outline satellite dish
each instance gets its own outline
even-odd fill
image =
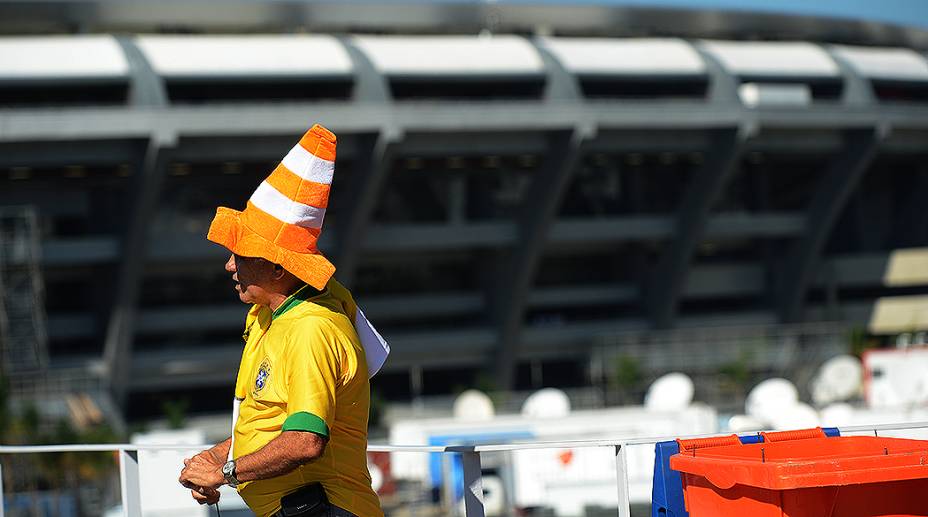
[[[571,408],[569,397],[561,390],[554,388],[544,388],[532,394],[526,399],[521,408],[521,415],[530,418],[559,418],[569,415]]]
[[[828,406],[821,410],[821,426],[839,427],[853,424],[855,410],[850,404],[844,403],[836,403]]]
[[[818,412],[808,404],[797,402],[795,404],[784,408],[772,417],[771,423],[774,429],[779,430],[788,430],[814,428],[820,426],[820,418]]]
[[[694,391],[694,384],[690,377],[683,373],[675,372],[664,375],[651,384],[645,396],[644,405],[648,411],[682,411],[689,407],[693,399]]]
[[[728,431],[738,433],[743,432],[760,431],[765,430],[767,424],[753,417],[746,415],[732,415],[728,422]]]
[[[467,421],[481,421],[492,420],[495,414],[494,406],[492,400],[483,392],[476,390],[466,390],[455,399],[453,406],[453,415],[455,419]]]
[[[772,378],[763,381],[753,388],[748,395],[745,404],[745,410],[748,415],[768,424],[772,424],[775,418],[787,408],[794,406],[798,403],[798,391],[793,383],[785,379],[779,378]]]
[[[863,369],[861,361],[852,355],[840,355],[830,359],[823,364],[811,387],[812,400],[816,405],[823,406],[833,402],[845,401],[859,395],[862,387],[862,381]]]

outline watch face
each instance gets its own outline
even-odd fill
[[[223,465],[221,471],[226,480],[228,484],[234,487],[238,486],[238,480],[234,477],[235,467],[235,463],[233,459]]]

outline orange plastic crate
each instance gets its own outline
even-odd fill
[[[682,473],[686,508],[692,517],[750,516],[755,517],[877,517],[928,516],[928,441],[872,437],[824,437],[819,429],[786,433],[770,433],[764,443],[742,445],[738,440],[715,439],[713,443],[698,440],[680,441],[682,452],[670,458],[671,468]]]

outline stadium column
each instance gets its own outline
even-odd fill
[[[106,331],[104,346],[104,362],[111,391],[119,407],[124,407],[127,399],[132,362],[131,360],[138,299],[148,247],[149,232],[169,159],[169,149],[174,143],[173,135],[162,135],[151,138],[132,174],[131,189],[132,203],[127,226],[121,244],[121,261],[118,272],[116,291]]]
[[[886,126],[845,131],[842,146],[822,177],[807,209],[803,233],[788,251],[775,273],[774,293],[779,317],[782,322],[797,322],[803,319],[804,300],[817,272],[824,247],[838,218],[875,157],[881,140],[889,132]],[[825,48],[843,75],[844,86],[841,102],[845,106],[865,109],[876,104],[877,100],[868,79],[862,77],[844,57],[830,48]]]
[[[119,406],[124,408],[127,400],[132,363],[131,359],[138,299],[148,245],[150,228],[166,171],[168,158],[168,150],[175,145],[177,137],[173,130],[155,131],[140,150],[134,164],[130,181],[130,210],[121,243],[120,262],[112,304],[106,330],[104,346],[104,365],[111,392]],[[117,39],[130,67],[130,87],[129,102],[133,107],[162,108],[167,105],[167,97],[162,79],[156,74],[142,53],[130,39],[125,37]]]
[[[387,130],[375,135],[368,134],[360,137],[361,144],[359,148],[360,158],[357,162],[357,167],[347,188],[337,201],[341,215],[337,224],[335,262],[338,280],[348,287],[352,287],[362,248],[365,233],[390,170],[396,146],[395,140]]]
[[[398,141],[403,137],[400,129],[395,126],[385,126],[379,133],[361,135],[356,168],[346,188],[336,201],[340,209],[340,214],[336,232],[337,247],[334,254],[338,280],[347,286],[352,287],[362,248],[366,230],[390,171]],[[356,80],[353,102],[377,105],[389,104],[391,100],[389,87],[383,75],[379,73],[367,57],[353,43],[349,37],[341,37],[340,41],[347,51],[356,72]]]
[[[677,211],[674,232],[645,287],[644,299],[648,306],[653,326],[657,328],[668,328],[673,326],[679,305],[691,267],[692,257],[705,232],[712,205],[738,170],[745,143],[757,128],[749,122],[743,122],[736,127],[706,129],[710,138],[703,163],[696,172]],[[727,71],[714,56],[698,45],[695,48],[705,63],[710,79],[708,95],[710,104],[719,110],[743,112],[738,91],[738,80]]]
[[[131,38],[122,35],[116,39],[123,52],[129,67],[130,76],[129,89],[129,104],[133,106],[162,107],[167,106],[167,95],[164,83],[160,76],[156,73],[144,55]]]
[[[512,250],[505,275],[497,285],[497,298],[499,347],[496,356],[492,358],[495,371],[495,380],[499,389],[512,389],[515,381],[515,369],[518,358],[525,310],[533,281],[550,229],[554,224],[563,194],[580,160],[582,144],[586,136],[583,130],[575,129],[550,133],[547,147],[550,151],[540,172],[535,178],[524,198],[522,211],[517,222],[518,231],[516,248]]]
[[[846,132],[843,145],[837,156],[832,161],[814,193],[805,217],[804,232],[789,250],[779,275],[779,315],[782,322],[797,322],[802,320],[805,297],[816,274],[821,260],[822,251],[833,228],[851,195],[856,189],[877,154],[880,142],[885,131],[878,129],[859,129]]]
[[[564,194],[581,159],[583,143],[594,136],[596,130],[588,123],[580,121],[573,129],[549,132],[546,147],[548,154],[544,159],[544,164],[525,195],[517,221],[517,242],[502,270],[503,275],[494,284],[495,291],[490,293],[492,310],[496,316],[498,347],[495,354],[490,354],[488,370],[493,373],[497,389],[510,389],[514,388],[516,368],[522,338],[523,322],[532,283],[551,228],[556,221],[557,212]],[[544,46],[538,39],[534,43],[547,71],[545,102],[551,105],[573,105],[577,113],[583,113],[582,96],[578,82]]]
[[[673,238],[662,255],[648,286],[648,297],[653,325],[657,328],[672,328],[691,266],[692,257],[704,234],[712,205],[736,172],[742,155],[744,140],[743,132],[737,129],[711,129],[710,147],[706,158],[690,184],[677,214]]]

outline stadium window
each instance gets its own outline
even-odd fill
[[[694,263],[707,264],[712,263],[719,264],[739,262],[749,262],[763,259],[767,247],[763,245],[766,239],[756,238],[741,238],[737,239],[714,239],[704,241],[697,246],[694,258]]]
[[[547,360],[536,360],[529,363],[525,362],[520,362],[517,367],[516,378],[516,390],[534,390],[542,387],[573,388],[589,388],[588,364],[585,360],[569,359],[549,359]],[[572,404],[577,404],[578,400],[572,400]],[[576,405],[573,409],[579,409]]]
[[[644,316],[644,307],[642,303],[639,288],[640,281],[648,275],[648,263],[654,258],[648,251],[649,246],[641,243],[613,244],[609,250],[589,250],[584,253],[577,252],[566,254],[550,250],[542,257],[534,286],[529,296],[524,323],[536,327],[554,327],[581,321],[600,321],[612,319]]]
[[[875,95],[881,102],[896,103],[928,103],[928,82],[918,81],[878,80],[873,80],[871,83]]]
[[[77,237],[112,233],[119,230],[123,224],[120,217],[128,207],[128,183],[125,178],[117,175],[118,166],[84,166],[75,165],[62,167],[18,168],[11,169],[7,178],[0,177],[0,204],[15,205],[30,205],[36,209],[44,238]]]
[[[87,338],[57,339],[50,339],[48,345],[48,350],[51,356],[57,358],[61,357],[93,355],[102,354],[103,350],[103,340],[96,337],[89,337]]]
[[[473,254],[462,251],[431,255],[420,252],[414,256],[408,254],[386,255],[379,255],[376,260],[367,260],[360,265],[356,275],[355,290],[369,296],[393,294],[427,293],[455,291],[476,291],[480,286],[478,275],[481,268],[475,264],[476,258]],[[414,246],[416,242],[410,241],[410,246]]]
[[[447,171],[431,169],[427,170],[416,169],[410,170],[399,166],[396,174],[391,174],[378,205],[375,220],[386,223],[393,222],[443,222],[449,218],[449,204],[451,200],[451,175]]]
[[[68,106],[88,106],[117,105],[126,104],[128,97],[128,84],[125,80],[73,82],[74,81],[52,81],[7,82],[0,86],[0,106],[7,107]]]
[[[579,77],[580,86],[584,96],[593,99],[639,99],[670,100],[674,99],[701,100],[706,98],[708,89],[708,79],[702,76],[625,77],[613,76],[584,75]]]
[[[924,246],[928,239],[928,213],[924,209],[924,193],[928,187],[928,170],[923,165],[928,158],[924,153],[879,156],[863,178],[839,219],[831,235],[827,249],[831,254],[889,251],[900,248]]]
[[[827,170],[829,157],[821,154],[805,154],[763,153],[748,153],[741,165],[741,172],[733,178],[714,208],[718,211],[731,211],[738,207],[750,212],[793,212],[806,210],[821,179]]]
[[[469,388],[475,387],[480,384],[485,384],[481,379],[482,372],[479,368],[473,367],[441,367],[443,368],[425,369],[423,372],[423,379],[422,383],[423,395],[458,394]]]
[[[544,76],[504,77],[455,76],[438,78],[432,77],[405,77],[391,78],[389,84],[393,98],[401,101],[422,100],[497,100],[534,99],[541,98],[545,84]]]
[[[629,181],[635,181],[636,186],[636,192],[631,194],[631,199],[641,213],[662,214],[674,214],[682,202],[699,166],[694,160],[678,161],[671,163],[662,163],[657,155],[650,154],[645,156],[640,163],[634,163],[626,166]]]
[[[352,80],[317,78],[276,78],[259,77],[255,78],[166,79],[167,94],[171,102],[191,104],[218,102],[261,102],[347,100],[352,97],[353,85]]]
[[[740,312],[761,311],[769,310],[768,302],[763,299],[763,293],[759,292],[754,296],[738,296],[710,298],[685,298],[680,301],[678,311],[681,316],[705,316],[721,314],[734,315]]]
[[[375,220],[386,223],[408,222],[425,223],[444,223],[465,224],[470,221],[512,219],[521,207],[521,203],[538,162],[532,161],[526,166],[524,156],[471,156],[404,158],[396,161],[376,210]]]
[[[560,216],[565,217],[592,215],[600,216],[625,213],[630,212],[630,204],[623,186],[624,178],[623,170],[618,166],[603,160],[592,160],[588,158],[576,172],[569,185],[560,208]]]
[[[254,189],[254,178],[266,176],[276,165],[276,163],[255,162],[236,162],[235,169],[240,172],[233,174],[228,173],[228,165],[224,162],[171,162],[168,167],[168,176],[165,180],[159,200],[160,209],[156,215],[153,224],[155,231],[167,234],[180,233],[204,235],[216,206],[243,207]]]
[[[168,307],[176,305],[186,305],[228,303],[235,304],[236,300],[229,274],[222,268],[227,257],[217,254],[214,258],[180,263],[148,263],[143,276],[138,305],[143,308]]]
[[[469,220],[511,220],[515,218],[522,207],[522,201],[531,183],[531,176],[530,171],[522,170],[508,170],[504,171],[495,171],[491,174],[479,174],[469,176],[468,187],[467,212]]]

